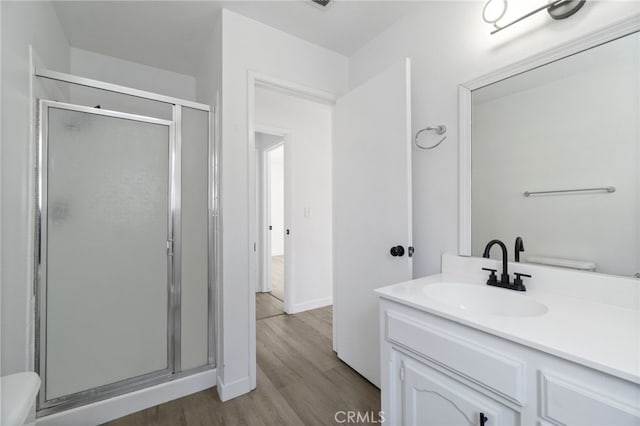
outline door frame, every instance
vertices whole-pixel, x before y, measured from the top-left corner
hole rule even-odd
[[[285,228],[291,222],[292,212],[292,178],[293,174],[292,155],[292,142],[293,136],[290,130],[276,127],[256,124],[256,132],[279,137],[283,140],[266,148],[256,148],[256,166],[259,171],[258,164],[262,165],[262,175],[256,173],[256,206],[258,206],[258,239],[257,252],[258,270],[262,276],[258,278],[257,291],[267,292],[272,290],[271,281],[271,264],[270,260],[271,234],[266,226],[270,221],[270,170],[267,153],[282,146],[284,150],[284,222]],[[284,293],[283,305],[286,313],[290,312],[291,294],[289,289],[293,288],[291,262],[287,260],[293,255],[292,239],[285,238],[284,256],[285,260]],[[263,218],[265,223],[260,225]],[[261,262],[263,267],[259,267]]]
[[[175,361],[179,361],[180,339],[176,334],[179,303],[179,278],[175,279],[180,257],[173,254],[174,249],[180,250],[180,236],[178,218],[180,198],[180,141],[176,134],[177,125],[174,121],[54,101],[40,100],[38,105],[37,178],[36,206],[37,218],[36,230],[35,295],[35,369],[41,377],[43,391],[38,393],[38,413],[49,413],[86,404],[166,380],[177,371]],[[48,194],[48,110],[54,108],[159,125],[168,126],[168,137],[169,159],[167,166],[169,177],[167,197],[168,202],[167,243],[173,242],[173,247],[167,249],[167,368],[62,396],[46,400],[46,389],[47,313],[47,250],[42,248],[47,246]]]
[[[249,333],[249,370],[250,388],[255,390],[257,381],[256,346],[256,292],[258,279],[257,274],[257,258],[258,216],[256,178],[257,171],[256,162],[255,132],[257,126],[255,122],[255,90],[257,86],[268,88],[292,95],[327,104],[334,105],[338,97],[332,93],[249,70],[247,74],[247,107],[248,197],[248,243],[249,285],[248,297],[249,313],[248,323]],[[291,164],[292,160],[287,161],[285,153],[285,163]],[[289,255],[289,265],[291,263]]]

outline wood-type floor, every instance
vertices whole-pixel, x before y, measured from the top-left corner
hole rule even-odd
[[[268,292],[260,293],[256,293],[256,318],[259,322],[259,320],[278,315],[284,314],[284,309],[283,302],[275,297],[272,293]]]
[[[284,256],[272,256],[271,261],[271,279],[272,295],[281,301],[284,301]]]
[[[257,321],[257,389],[245,395],[224,403],[219,400],[215,389],[210,389],[139,412],[108,423],[111,426],[156,425],[176,426],[185,425],[329,425],[336,424],[335,417],[337,411],[357,410],[361,412],[378,412],[380,408],[380,394],[378,389],[337,358],[332,349],[332,307],[327,307],[292,315],[281,315],[271,316]]]

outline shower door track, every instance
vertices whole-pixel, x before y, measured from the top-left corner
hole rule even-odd
[[[172,97],[142,90],[105,82],[88,78],[42,68],[36,68],[34,71],[34,76],[81,86],[103,90],[115,93],[123,94],[144,99],[182,106],[205,111],[210,111],[211,109],[209,105],[199,103],[187,100]]]

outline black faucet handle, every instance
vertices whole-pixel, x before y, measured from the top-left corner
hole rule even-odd
[[[526,287],[525,287],[523,282],[522,277],[526,277],[531,278],[531,275],[527,274],[514,272],[515,277],[513,285],[513,289],[519,291],[526,291]]]
[[[491,272],[488,280],[487,283],[497,283],[497,277],[496,273],[497,271],[496,269],[486,268],[482,268],[482,270]]]

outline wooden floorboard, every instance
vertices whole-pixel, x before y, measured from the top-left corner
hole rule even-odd
[[[274,297],[271,293],[267,292],[260,292],[256,294],[256,319],[259,320],[278,315],[284,314],[284,307],[282,301]]]
[[[110,426],[144,426],[148,425],[169,426],[222,426],[245,425],[253,426],[290,425],[296,426],[309,425],[322,426],[336,424],[334,417],[337,411],[357,410],[363,413],[377,413],[380,409],[380,393],[378,389],[337,358],[332,349],[332,307],[327,307],[292,315],[279,314],[267,315],[273,302],[268,299],[263,299],[262,319],[258,319],[256,328],[257,340],[257,389],[245,395],[223,403],[219,399],[215,388],[196,393],[107,423]],[[258,293],[256,303],[257,311],[259,307]],[[274,298],[265,292],[264,297]]]
[[[271,256],[271,290],[272,295],[281,301],[284,301],[284,256]]]

